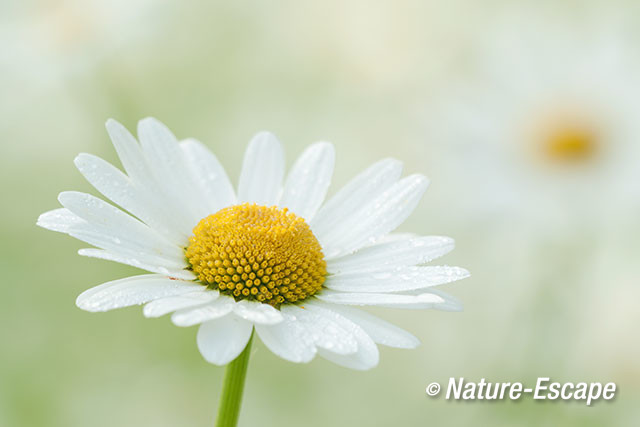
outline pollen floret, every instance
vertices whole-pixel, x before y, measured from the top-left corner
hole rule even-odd
[[[565,161],[577,161],[587,159],[593,155],[596,150],[596,134],[590,129],[573,126],[566,126],[563,128],[557,129],[548,136],[546,143],[546,150],[549,157],[554,160]]]
[[[186,251],[186,256],[194,272],[202,283],[227,295],[233,296],[236,300],[251,299],[277,307],[284,303],[293,303],[306,299],[320,290],[326,275],[326,263],[319,243],[304,219],[287,210],[276,207],[268,207],[245,203],[225,208],[201,220],[195,228]]]

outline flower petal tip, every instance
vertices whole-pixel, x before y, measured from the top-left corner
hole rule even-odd
[[[85,311],[92,312],[103,312],[108,310],[100,307],[93,304],[90,298],[87,298],[82,292],[76,299],[75,303],[77,307]]]

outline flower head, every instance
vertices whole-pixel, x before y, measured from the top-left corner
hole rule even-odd
[[[255,136],[247,148],[236,194],[221,164],[209,150],[195,140],[180,141],[163,125],[151,117],[138,123],[139,142],[120,124],[110,119],[106,126],[126,173],[97,157],[82,153],[74,161],[86,180],[121,209],[86,193],[62,192],[58,199],[64,207],[41,215],[37,224],[48,229],[63,232],[98,248],[82,249],[78,253],[134,266],[152,273],[109,282],[83,292],[76,301],[81,309],[97,312],[144,303],[144,315],[151,318],[173,313],[171,319],[178,326],[200,325],[197,340],[201,353],[209,362],[222,365],[232,361],[245,347],[254,329],[269,349],[286,360],[307,363],[318,354],[338,364],[356,369],[370,369],[378,363],[377,343],[400,348],[414,348],[419,341],[409,333],[353,306],[377,306],[416,309],[437,308],[455,311],[460,305],[451,297],[430,287],[468,277],[468,272],[461,268],[422,265],[454,248],[450,238],[436,236],[422,237],[389,234],[408,217],[419,201],[429,182],[421,174],[401,178],[401,162],[385,158],[362,172],[323,205],[333,170],[335,152],[331,143],[315,143],[303,152],[284,181],[284,157],[280,143],[266,131]]]
[[[563,14],[559,9],[551,13],[537,7],[515,7],[503,15],[497,15],[475,44],[474,71],[443,89],[440,100],[430,104],[427,129],[429,141],[440,140],[430,145],[442,147],[439,158],[449,157],[461,169],[449,168],[442,173],[452,182],[461,185],[448,193],[456,195],[470,188],[469,183],[480,183],[473,190],[450,200],[463,215],[471,210],[484,221],[497,218],[504,224],[505,215],[523,220],[535,234],[564,232],[577,224],[610,227],[609,213],[628,211],[629,200],[638,199],[637,141],[640,135],[637,117],[640,82],[636,71],[640,64],[635,54],[636,42],[629,31],[630,23],[619,11],[599,8],[589,11],[580,19]],[[593,195],[597,192],[599,203],[593,204]]]

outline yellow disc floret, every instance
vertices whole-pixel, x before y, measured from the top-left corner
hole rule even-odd
[[[566,126],[555,130],[547,137],[545,146],[547,154],[552,160],[571,162],[585,160],[592,156],[596,150],[596,135],[589,129],[573,126]]]
[[[185,254],[194,272],[202,283],[236,299],[251,299],[278,307],[282,304],[302,301],[320,290],[326,275],[326,263],[319,243],[304,219],[285,209],[245,203],[225,208],[201,220],[195,228]]]

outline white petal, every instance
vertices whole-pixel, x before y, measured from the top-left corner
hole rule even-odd
[[[233,312],[238,316],[254,324],[275,324],[281,322],[283,318],[281,313],[270,305],[264,304],[258,302],[245,300],[237,301],[233,306]]]
[[[421,264],[431,261],[451,251],[454,247],[454,240],[448,237],[436,236],[425,236],[398,240],[381,243],[361,249],[355,253],[327,261],[327,270],[331,273],[358,271],[367,271],[384,269],[390,266],[397,267]]]
[[[309,335],[306,328],[293,316],[287,313],[282,313],[283,317],[283,321],[274,325],[255,325],[256,331],[265,345],[275,354],[284,359],[296,363],[306,363],[312,360],[316,353],[316,348],[312,339]]]
[[[144,224],[113,206],[91,195],[78,192],[64,192],[59,195],[59,202],[76,215],[85,220],[87,224],[80,224],[69,229],[68,234],[86,242],[108,250],[115,254],[125,254],[129,255],[141,253],[165,262],[171,267],[181,268],[184,264],[184,254],[182,249],[168,241]]]
[[[198,190],[204,200],[207,211],[201,213],[201,219],[218,211],[223,208],[234,204],[236,200],[235,193],[227,174],[215,155],[200,142],[192,139],[188,139],[180,144],[192,176],[192,181],[198,185]]]
[[[357,352],[350,354],[343,354],[324,348],[319,348],[318,351],[321,356],[337,364],[351,369],[362,370],[367,370],[376,366],[379,361],[379,352],[377,347],[373,341],[362,328],[347,318],[312,302],[311,304],[307,304],[307,308],[330,318],[338,324],[342,328],[349,331],[355,339],[357,343]]]
[[[292,212],[308,221],[314,216],[324,199],[331,181],[334,167],[335,155],[333,144],[322,142],[312,145],[304,151],[294,164],[286,180],[279,206],[289,208]]]
[[[233,299],[225,296],[219,296],[218,298],[211,302],[199,306],[191,307],[179,310],[174,313],[171,318],[172,322],[177,326],[186,327],[206,322],[210,320],[217,319],[227,315],[232,311],[234,302]]]
[[[85,248],[78,251],[78,255],[94,258],[106,260],[128,265],[155,273],[159,273],[165,276],[186,280],[195,280],[196,276],[191,271],[183,269],[175,269],[167,268],[165,262],[157,262],[157,260],[152,258],[148,259],[143,253],[136,256],[130,256],[114,254],[108,251],[92,248]]]
[[[310,225],[315,235],[321,237],[330,233],[332,229],[345,218],[357,211],[364,205],[381,193],[400,178],[402,170],[402,163],[394,159],[385,159],[374,164],[355,177],[334,195],[319,211],[311,220]]]
[[[357,212],[349,217],[344,219],[335,227],[331,233],[318,237],[323,247],[325,255],[328,259],[344,255],[362,247],[379,237],[393,230],[408,217],[417,205],[428,185],[428,180],[422,175],[411,175],[394,184]]]
[[[75,158],[75,165],[87,180],[93,186],[101,193],[112,201],[139,218],[152,228],[168,238],[174,243],[180,245],[188,245],[188,235],[181,233],[178,224],[166,215],[166,209],[158,202],[157,195],[135,185],[133,181],[114,166],[100,158],[89,154],[82,153]]]
[[[113,119],[109,119],[106,123],[106,128],[122,164],[129,177],[133,180],[142,183],[148,183],[152,180],[150,172],[140,146],[134,136],[121,124]]]
[[[40,215],[37,221],[37,225],[46,229],[53,231],[67,233],[74,227],[79,225],[86,224],[86,221],[85,221],[64,207],[46,212]]]
[[[251,324],[235,316],[225,316],[223,318],[209,321],[201,325],[197,334],[197,344],[200,352],[205,359],[209,362],[218,365],[225,365],[235,359],[245,348],[251,336],[252,330]]]
[[[164,298],[152,301],[148,303],[144,306],[143,312],[146,317],[159,317],[178,310],[190,307],[201,305],[216,299],[219,295],[218,290],[208,290],[204,290],[191,292],[183,295]]]
[[[307,304],[319,305],[337,313],[347,318],[362,328],[372,339],[376,343],[392,347],[410,349],[415,348],[421,343],[418,339],[408,332],[390,323],[362,310],[347,306],[324,303],[320,301],[314,301]]]
[[[331,312],[317,312],[313,308],[309,309],[306,304],[302,307],[294,306],[283,306],[281,310],[296,317],[300,323],[304,325],[313,341],[316,346],[340,354],[352,354],[356,352],[358,347],[353,330],[345,330],[335,318],[335,313]]]
[[[421,290],[411,291],[406,293],[409,295],[419,295],[432,294],[441,298],[445,301],[435,305],[431,308],[438,310],[443,311],[451,311],[458,312],[463,310],[463,305],[460,300],[453,296],[438,289],[431,288],[427,291]]]
[[[189,237],[196,221],[184,211],[182,204],[167,191],[162,181],[157,181],[149,164],[154,159],[147,159],[140,145],[130,132],[119,123],[111,119],[107,121],[106,127],[123,166],[129,177],[137,188],[142,192],[152,197],[154,207],[149,207],[156,212],[157,206],[161,207],[165,217],[178,225],[179,233]]]
[[[448,283],[469,277],[469,272],[463,268],[443,266],[413,266],[409,267],[397,267],[386,270],[376,270],[367,272],[359,271],[329,276],[324,284],[326,288],[338,291],[349,292],[400,292],[414,290]]]
[[[254,203],[267,206],[275,205],[278,199],[284,174],[284,154],[280,143],[275,136],[267,132],[261,132],[254,136],[246,150],[238,187],[238,201]]]
[[[138,123],[138,133],[143,153],[155,180],[166,193],[189,217],[194,227],[201,218],[200,214],[206,210],[206,206],[191,179],[191,175],[185,161],[183,153],[175,136],[165,125],[153,118],[145,118]]]
[[[322,348],[318,350],[318,354],[322,357],[338,365],[351,369],[364,371],[369,370],[377,366],[379,362],[379,350],[373,341],[365,333],[358,341],[358,350],[356,353],[349,355],[341,355]]]
[[[430,293],[426,293],[418,295],[378,294],[380,293],[345,293],[326,290],[320,294],[316,294],[317,299],[336,304],[352,305],[367,306],[367,305],[393,308],[420,309],[434,308],[436,305],[444,302],[443,298],[437,295]]]
[[[392,232],[375,239],[374,245],[393,242],[410,239],[419,238],[420,236],[414,233],[404,232]]]
[[[161,275],[151,274],[126,278],[105,283],[87,290],[78,296],[76,304],[79,308],[93,312],[106,311],[118,308],[141,304],[160,298],[184,294],[202,288],[198,283],[167,278]]]
[[[83,248],[81,255],[89,256],[99,258],[130,264],[131,260],[138,261],[146,267],[157,266],[159,271],[164,275],[164,270],[159,270],[163,268],[175,274],[183,274],[178,272],[182,271],[186,266],[185,260],[178,257],[171,258],[157,255],[142,246],[137,242],[122,239],[118,235],[114,236],[107,231],[98,229],[94,226],[85,223],[84,225],[75,227],[68,234],[77,239],[98,247],[104,249],[104,252],[94,251],[87,252]]]

